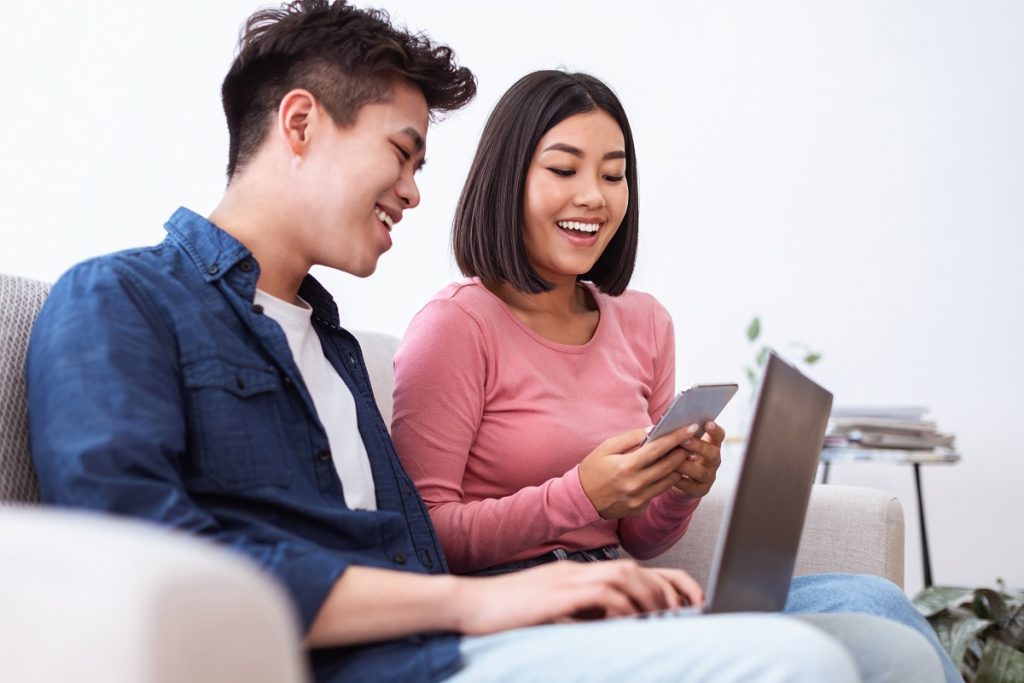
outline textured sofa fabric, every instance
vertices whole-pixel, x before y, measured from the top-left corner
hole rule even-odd
[[[0,274],[0,504],[23,503],[35,503],[39,501],[38,484],[28,456],[27,404],[25,396],[24,363],[28,340],[33,322],[49,290],[49,286],[44,282]]]
[[[904,519],[900,502],[891,494],[874,489],[834,485],[814,485],[812,492],[794,573],[798,575],[833,572],[864,573],[883,576],[902,588],[904,579]],[[672,566],[685,568],[699,583],[706,586],[716,546],[733,493],[732,486],[718,482],[701,503],[685,536],[674,546],[657,558],[642,563],[649,566]]]

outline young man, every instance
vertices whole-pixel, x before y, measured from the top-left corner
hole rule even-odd
[[[322,0],[297,1],[280,10],[258,12],[249,19],[238,55],[222,86],[230,134],[228,188],[208,219],[181,208],[167,222],[168,237],[159,245],[105,256],[76,266],[58,282],[39,317],[29,352],[28,377],[33,455],[45,501],[143,518],[213,539],[250,557],[287,587],[301,618],[317,680],[430,681],[527,680],[581,676],[589,680],[859,680],[859,675],[931,663],[926,643],[908,629],[870,617],[846,620],[747,615],[685,619],[609,620],[525,628],[585,615],[624,616],[700,601],[699,587],[682,571],[644,569],[631,562],[559,563],[501,578],[471,579],[450,576],[422,501],[399,464],[375,404],[358,344],[339,324],[336,305],[307,271],[316,263],[362,277],[373,272],[403,214],[420,202],[414,175],[424,158],[430,113],[462,107],[476,92],[472,74],[455,64],[450,50],[393,28],[385,15]],[[868,629],[902,645],[879,654]],[[657,447],[669,451],[683,436],[663,438]]]

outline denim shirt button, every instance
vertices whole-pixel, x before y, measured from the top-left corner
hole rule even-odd
[[[253,269],[253,264],[251,260],[245,259],[239,263],[239,268],[242,272],[247,273],[251,272]]]
[[[212,275],[216,275],[219,271],[219,267],[216,265],[210,265],[207,270],[208,274]]]
[[[286,375],[284,375],[282,379],[283,384],[286,386],[290,386],[292,385],[292,381],[290,377]]]
[[[400,552],[394,553],[393,560],[394,562],[401,565],[406,563],[406,558],[404,554]]]
[[[322,449],[318,454],[318,459],[323,462],[327,461],[331,459],[331,451],[328,449]]]
[[[259,304],[253,304],[252,307],[252,311],[257,314],[262,314],[264,310],[263,306]]]

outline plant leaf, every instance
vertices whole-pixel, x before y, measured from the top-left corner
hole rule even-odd
[[[759,317],[755,316],[749,324],[746,333],[747,338],[750,343],[754,341],[760,336],[760,322]]]
[[[1000,623],[1007,621],[1010,615],[1010,611],[1001,593],[987,588],[980,588],[975,591],[972,607],[975,614],[980,617]]]
[[[957,670],[961,670],[965,653],[969,645],[978,635],[982,631],[993,623],[989,620],[977,618],[959,609],[958,613],[942,612],[933,616],[929,620],[940,642],[949,654],[952,661]]]
[[[759,367],[763,367],[765,365],[769,351],[769,348],[765,346],[766,347],[762,347],[757,356],[756,362]]]
[[[992,635],[1006,644],[1019,650],[1024,651],[1024,606],[1017,605],[1012,615],[1004,622],[1000,624],[1002,628]]]
[[[818,352],[808,352],[804,358],[804,362],[809,365],[812,365],[820,361],[822,357],[822,354]]]
[[[975,683],[1019,683],[1024,680],[1024,653],[1016,650],[995,639],[989,638],[985,646],[979,665]]]
[[[948,608],[954,607],[970,601],[975,593],[973,589],[964,587],[932,586],[921,591],[913,599],[913,604],[923,616],[930,617]]]

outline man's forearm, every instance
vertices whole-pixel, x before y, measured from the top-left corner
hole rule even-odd
[[[311,647],[346,645],[398,638],[414,634],[443,631],[480,635],[555,621],[584,614],[614,616],[678,607],[684,599],[698,607],[702,601],[701,588],[682,570],[646,569],[630,559],[593,563],[557,562],[501,576],[480,578],[413,574],[351,565],[334,585],[307,634],[307,644]]]
[[[419,633],[459,630],[458,615],[458,583],[467,580],[449,575],[425,575],[351,565],[335,584],[308,631],[306,639],[310,648],[356,644],[398,638]]]

